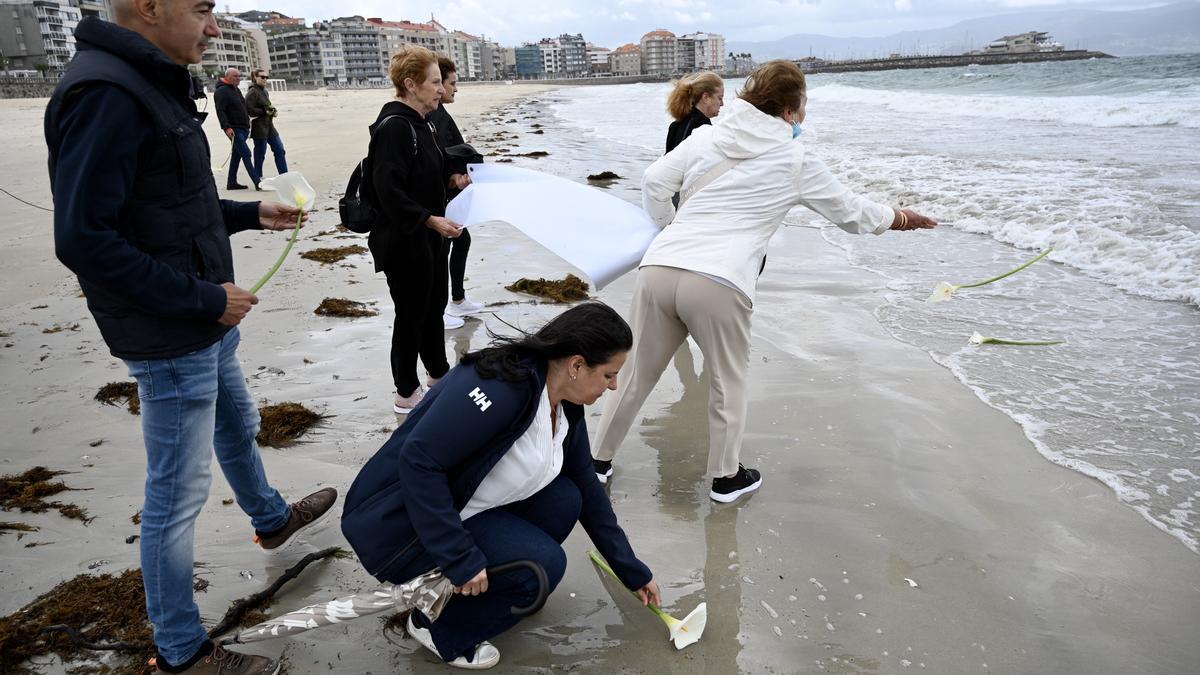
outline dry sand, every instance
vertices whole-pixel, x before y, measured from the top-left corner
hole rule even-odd
[[[758,335],[752,356],[752,401],[744,459],[765,472],[762,492],[730,506],[706,498],[706,386],[698,350],[681,350],[618,456],[610,494],[637,550],[663,585],[668,609],[681,616],[701,601],[708,602],[709,624],[701,643],[677,653],[654,618],[603,588],[585,557],[590,542],[578,530],[568,542],[568,575],[543,612],[497,640],[504,672],[759,673],[841,672],[1194,673],[1200,663],[1200,558],[1119,503],[1104,485],[1043,460],[1011,420],[981,402],[923,353],[889,338],[872,317],[883,281],[847,266],[842,255],[811,230],[789,230],[761,283],[756,322],[784,310],[812,316],[805,358],[789,356]],[[1,514],[42,528],[37,534],[0,536],[0,613],[9,613],[60,581],[90,569],[114,571],[139,565],[137,546],[124,544],[142,499],[143,453],[137,418],[90,400],[100,385],[128,377],[103,346],[73,281],[52,258],[49,215],[10,201],[4,205],[0,331],[0,372],[6,385],[0,399],[0,474],[40,465],[72,471],[67,484],[91,490],[64,495],[97,516],[89,526],[54,515]],[[255,398],[268,402],[299,401],[332,417],[300,446],[262,451],[272,482],[293,499],[323,484],[344,489],[399,421],[391,412],[387,351],[391,314],[386,286],[364,254],[327,266],[292,255],[242,327],[241,359]],[[366,145],[365,129],[387,95],[386,91],[278,93],[279,124],[293,168],[304,172],[323,197],[297,251],[364,242],[363,237],[327,234],[337,222],[334,196]],[[196,557],[212,586],[197,598],[206,620],[216,621],[230,599],[258,590],[308,550],[345,543],[334,523],[308,536],[305,545],[272,557],[255,550],[246,517],[220,501],[232,493],[219,477],[197,528]],[[287,657],[290,672],[448,672],[425,652],[380,630],[380,620],[368,620],[251,647],[252,651]],[[502,290],[518,276],[561,277],[574,270],[507,226],[475,229],[467,289],[507,323],[532,327],[559,311]],[[29,200],[49,205],[40,122],[44,101],[0,101],[9,151],[0,157],[0,185]],[[490,110],[537,90],[536,86],[465,86],[452,110],[469,140],[502,128],[523,137],[530,129]],[[275,609],[291,609],[374,585],[353,560],[320,562],[281,595]],[[266,269],[285,241],[280,234],[244,233],[233,238],[239,276],[246,284]],[[380,316],[351,320],[317,317],[312,312],[327,295],[377,304]],[[447,335],[447,347],[457,353],[486,343],[486,327],[505,329],[488,314]],[[626,311],[634,277],[628,274],[598,296]],[[214,148],[225,148],[214,123],[206,124]]]

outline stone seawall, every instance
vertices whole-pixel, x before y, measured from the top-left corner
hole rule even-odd
[[[21,79],[13,78],[0,78],[0,99],[31,98],[48,98],[52,93],[58,81],[38,78]]]

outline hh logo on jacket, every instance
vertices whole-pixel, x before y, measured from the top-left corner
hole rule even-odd
[[[475,404],[479,407],[481,411],[485,411],[493,404],[481,390],[479,387],[475,387],[468,395],[472,398]]]

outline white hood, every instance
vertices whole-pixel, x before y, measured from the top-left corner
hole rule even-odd
[[[717,119],[712,135],[714,144],[728,158],[740,159],[755,157],[792,141],[792,133],[791,126],[779,117],[768,115],[742,99],[738,98],[726,106]]]

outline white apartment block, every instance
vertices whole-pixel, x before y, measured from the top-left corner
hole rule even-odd
[[[610,49],[588,43],[585,47],[589,73],[594,75],[612,72],[609,64],[611,51]]]
[[[0,4],[0,50],[7,61],[7,70],[41,70],[47,73],[59,73],[64,70],[75,52],[74,30],[81,19],[81,11],[65,0],[3,0]]]
[[[677,47],[676,68],[677,72],[690,72],[710,70],[719,71],[724,69],[725,55],[725,40],[723,36],[713,33],[698,32],[677,37]]]
[[[269,35],[268,39],[272,77],[302,84],[319,86],[345,84],[347,80],[345,58],[340,35],[325,28],[315,26]]]
[[[209,40],[208,47],[204,53],[200,64],[191,66],[192,71],[212,77],[222,76],[229,67],[237,68],[246,77],[253,70],[260,67],[270,68],[265,45],[265,34],[262,34],[264,44],[261,53],[258,40],[252,35],[252,31],[263,33],[235,16],[218,14],[216,18],[220,36]]]
[[[667,30],[660,29],[646,33],[640,40],[641,66],[643,75],[671,75],[677,72],[678,40],[674,34]]]
[[[315,24],[337,36],[342,47],[347,81],[353,84],[383,85],[387,80],[387,71],[381,58],[382,36],[379,27],[360,16],[338,18],[328,22]]]

